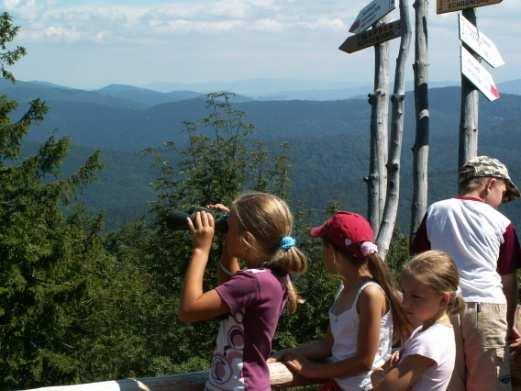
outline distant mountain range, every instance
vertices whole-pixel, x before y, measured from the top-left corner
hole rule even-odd
[[[79,166],[81,160],[97,147],[102,150],[105,167],[98,180],[83,193],[82,197],[92,209],[106,211],[110,227],[143,214],[154,197],[150,184],[157,175],[150,158],[144,158],[140,151],[147,147],[160,145],[168,139],[182,145],[186,138],[182,125],[182,121],[199,119],[206,114],[206,104],[200,95],[193,96],[190,91],[180,93],[176,96],[189,99],[149,106],[156,96],[149,90],[125,86],[111,86],[95,91],[84,91],[36,82],[17,82],[15,87],[3,81],[0,85],[0,92],[25,102],[35,97],[43,97],[51,108],[45,120],[29,133],[26,147],[30,149],[51,135],[71,137],[74,147],[66,163],[65,171],[70,172]],[[366,213],[366,186],[362,179],[368,172],[369,138],[369,106],[365,98],[322,102],[310,101],[247,101],[235,104],[259,130],[256,135],[268,143],[274,152],[282,142],[289,142],[293,201],[320,213],[331,200],[338,200],[343,207]],[[458,87],[430,89],[431,115],[431,176],[430,199],[434,200],[449,196],[455,191],[460,97]],[[496,156],[509,164],[514,181],[521,182],[521,155],[517,149],[521,144],[521,96],[505,94],[494,104],[480,98],[480,152]],[[411,192],[411,148],[414,137],[414,97],[408,92],[406,99],[406,126],[403,151],[403,168],[400,222],[403,230],[407,231]],[[517,202],[506,208],[517,225],[521,225],[521,203]],[[20,116],[26,104],[22,104],[13,117]]]
[[[501,83],[498,84],[498,87],[501,93],[505,93],[512,94],[521,95],[521,79],[516,79],[518,80],[513,80]]]

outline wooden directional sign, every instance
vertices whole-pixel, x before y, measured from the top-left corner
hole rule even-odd
[[[461,14],[459,14],[459,25],[460,39],[464,42],[481,57],[493,67],[495,68],[504,65],[504,61],[500,53],[494,44],[486,35],[481,32]]]
[[[398,20],[391,23],[383,24],[358,34],[348,37],[339,48],[339,49],[348,53],[352,53],[375,45],[401,36],[401,21]]]
[[[472,8],[489,5],[501,3],[503,0],[437,0],[437,14],[447,13],[460,10],[467,8]]]
[[[491,75],[469,51],[462,46],[461,49],[461,73],[471,82],[491,101],[493,101],[499,98],[500,94]]]
[[[349,32],[356,34],[361,32],[367,29],[394,9],[396,8],[396,0],[374,0],[365,7],[360,11],[357,17],[352,25],[349,30]]]

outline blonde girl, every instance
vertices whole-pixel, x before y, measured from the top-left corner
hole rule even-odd
[[[322,225],[311,229],[310,236],[323,238],[323,259],[327,272],[341,278],[343,285],[329,311],[329,328],[325,338],[276,353],[275,358],[285,361],[290,369],[300,375],[312,379],[335,379],[321,389],[325,390],[369,390],[372,386],[370,376],[373,369],[382,365],[390,354],[393,340],[393,329],[397,336],[408,334],[407,318],[401,309],[397,292],[394,288],[388,268],[378,255],[371,226],[364,217],[355,213],[343,211],[336,213]]]
[[[220,325],[211,368],[206,386],[206,390],[271,390],[266,359],[270,353],[273,338],[279,317],[287,300],[290,313],[295,310],[298,298],[288,273],[306,271],[307,259],[298,249],[292,235],[293,217],[286,203],[274,195],[263,193],[248,193],[235,200],[229,210],[228,229],[220,262],[220,285],[209,291],[203,291],[203,278],[214,235],[214,220],[211,214],[203,211],[197,213],[188,223],[193,239],[192,255],[185,277],[178,317],[185,322],[205,320],[227,315]],[[247,269],[240,271],[239,258],[245,262]],[[221,204],[213,207],[227,210]]]
[[[374,376],[374,381],[377,385],[374,389],[380,391],[385,390],[442,391],[447,389],[454,367],[456,351],[454,331],[448,316],[461,312],[463,305],[463,300],[457,294],[459,279],[456,267],[452,260],[446,253],[438,251],[427,251],[416,256],[406,265],[401,275],[401,285],[403,293],[403,307],[410,318],[419,325],[405,343],[400,351],[399,358],[396,364],[390,364],[380,383],[381,376]]]

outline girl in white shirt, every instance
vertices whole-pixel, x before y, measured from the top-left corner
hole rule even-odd
[[[456,351],[454,332],[448,315],[460,312],[463,307],[463,301],[457,294],[459,278],[457,270],[453,261],[447,254],[439,251],[428,251],[415,256],[404,268],[401,275],[401,285],[403,293],[403,307],[410,319],[420,325],[413,332],[400,351],[399,356],[388,362],[381,371],[376,371],[372,377],[375,390],[382,391],[390,390],[395,391],[405,390],[420,391],[443,391],[447,389],[454,367]]]
[[[336,297],[335,301],[329,310],[329,329],[324,338],[290,349],[286,349],[275,354],[275,358],[284,361],[293,372],[310,379],[331,379],[330,383],[320,390],[370,390],[372,386],[370,377],[372,370],[384,364],[390,354],[394,334],[401,337],[409,333],[407,318],[400,305],[400,300],[394,287],[390,273],[386,265],[378,255],[371,226],[364,217],[355,213],[341,211],[336,213],[322,225],[311,229],[310,236],[323,238],[324,247],[323,260],[327,272],[340,278],[343,284]]]

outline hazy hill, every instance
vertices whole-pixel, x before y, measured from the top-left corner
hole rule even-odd
[[[518,80],[513,80],[501,83],[498,84],[498,87],[501,93],[505,93],[512,94],[521,95],[521,79],[516,79]]]
[[[165,93],[149,89],[119,84],[113,84],[94,91],[95,92],[104,95],[127,100],[132,101],[142,106],[147,107],[169,102],[174,102],[201,97],[203,94],[191,91],[174,91]]]
[[[122,98],[105,95],[95,92],[59,86],[51,83],[36,81],[27,82],[18,80],[14,83],[1,78],[0,83],[0,94],[6,95],[20,102],[26,102],[38,98],[48,101],[57,101],[70,102],[91,103],[113,107],[134,108],[138,108],[141,106],[133,101]]]
[[[268,142],[274,151],[283,140],[290,143],[292,189],[292,200],[321,212],[329,201],[338,199],[345,208],[366,212],[366,184],[362,181],[368,172],[369,138],[369,106],[364,98],[340,101],[322,102],[297,101],[249,102],[237,105],[260,130],[258,136]],[[51,132],[72,137],[75,144],[104,149],[104,159],[108,161],[99,183],[86,191],[85,198],[92,207],[106,210],[111,222],[123,221],[145,212],[146,202],[154,199],[149,183],[154,177],[149,162],[144,161],[135,152],[149,146],[159,146],[164,140],[185,141],[181,121],[198,119],[205,114],[205,103],[199,99],[159,105],[146,110],[136,110],[89,104],[50,102],[52,109],[40,130],[29,133],[32,140],[42,140]],[[431,201],[449,196],[455,191],[455,169],[457,165],[458,128],[459,118],[459,91],[456,87],[431,90]],[[521,183],[521,156],[516,149],[521,143],[521,96],[504,95],[498,102],[490,103],[482,98],[480,108],[480,152],[498,156],[510,166],[514,180]],[[399,223],[407,230],[411,191],[411,148],[414,136],[413,97],[408,93],[406,105],[406,130],[403,149],[402,206]],[[512,218],[521,225],[521,203],[513,203],[510,210]]]

